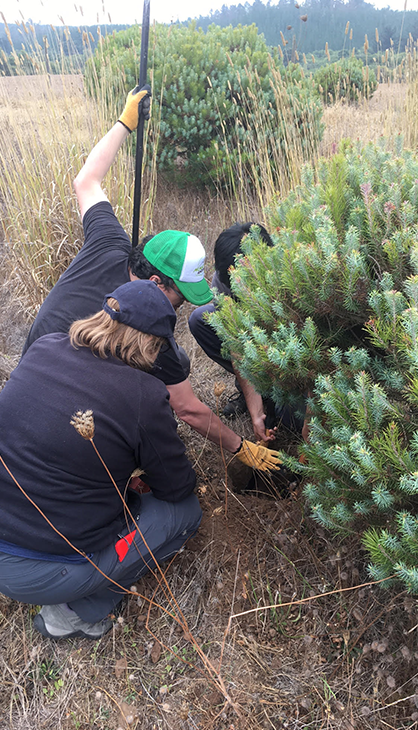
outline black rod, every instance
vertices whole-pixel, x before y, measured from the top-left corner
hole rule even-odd
[[[142,185],[143,140],[144,134],[144,124],[145,120],[140,108],[137,132],[135,171],[134,202],[133,213],[132,236],[132,247],[137,246],[139,238],[139,223]],[[150,0],[144,0],[141,40],[140,70],[138,87],[141,88],[145,85],[147,76],[148,51],[150,16]]]

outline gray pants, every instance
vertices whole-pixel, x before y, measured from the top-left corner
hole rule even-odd
[[[9,597],[27,603],[49,605],[68,603],[82,620],[93,623],[101,620],[115,608],[124,594],[88,562],[77,564],[23,558],[0,553],[0,592]],[[201,520],[201,510],[197,497],[193,494],[181,502],[171,503],[155,499],[152,493],[141,495],[141,511],[137,523],[157,563],[174,555],[197,530]],[[109,546],[93,555],[92,560],[102,572],[125,588],[129,588],[139,578],[156,566],[138,532],[121,562],[115,549],[115,543],[120,539],[117,535]],[[129,524],[120,534],[126,535],[136,528]]]

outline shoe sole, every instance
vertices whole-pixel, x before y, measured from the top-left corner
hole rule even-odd
[[[67,634],[55,635],[50,633],[47,628],[44,620],[42,616],[38,613],[34,618],[33,625],[39,633],[40,633],[45,637],[54,640],[66,639],[79,637],[80,638],[84,638],[95,641],[103,637],[107,632],[105,632],[96,636],[92,636],[80,630],[75,631]]]

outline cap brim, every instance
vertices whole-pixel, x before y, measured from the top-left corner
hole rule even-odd
[[[195,305],[201,305],[209,303],[213,299],[213,295],[205,279],[198,282],[183,282],[178,280],[174,280],[176,285],[187,301]]]

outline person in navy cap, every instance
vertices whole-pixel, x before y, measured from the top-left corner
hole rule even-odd
[[[83,223],[85,239],[81,249],[44,301],[33,323],[23,349],[24,357],[40,336],[55,332],[67,333],[73,322],[97,312],[106,291],[112,290],[130,280],[152,280],[176,309],[185,301],[198,306],[207,304],[213,297],[204,275],[205,250],[197,236],[182,231],[168,230],[146,238],[134,248],[118,220],[103,188],[103,180],[110,169],[122,145],[137,126],[140,113],[148,115],[150,88],[146,87],[130,92],[120,118],[91,151],[73,183]],[[276,470],[280,462],[277,452],[245,440],[225,423],[204,403],[196,396],[189,378],[190,363],[185,351],[180,348],[162,348],[152,373],[165,384],[170,394],[170,405],[178,417],[206,439],[218,445],[248,466],[265,471]],[[257,439],[273,440],[274,432],[264,428],[264,413],[259,413]]]
[[[169,300],[152,280],[126,282],[104,298],[103,310],[88,318],[74,322],[68,333],[47,334],[33,342],[0,394],[0,592],[14,599],[43,606],[34,619],[34,626],[45,636],[56,639],[76,636],[97,639],[112,627],[110,616],[127,588],[160,561],[173,556],[199,527],[202,512],[194,491],[196,478],[177,430],[165,384],[150,373],[161,349],[178,349],[173,336],[176,314]],[[126,487],[134,470],[139,468],[151,491],[140,495]]]

